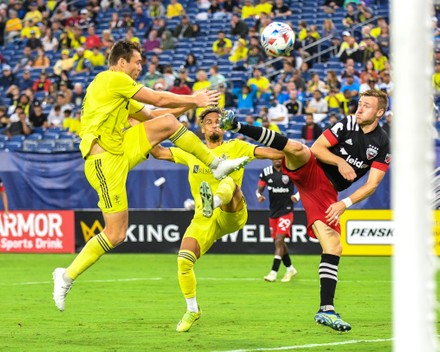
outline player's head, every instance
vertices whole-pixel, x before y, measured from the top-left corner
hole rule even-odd
[[[361,126],[370,125],[377,122],[383,116],[387,109],[388,103],[388,99],[387,94],[381,91],[373,89],[370,89],[360,94],[360,97],[356,114],[357,123]]]
[[[275,159],[277,160],[272,160],[274,168],[277,170],[280,170],[282,166],[282,159]]]
[[[139,43],[132,42],[127,40],[120,40],[114,44],[110,52],[108,62],[109,60],[109,66],[117,69],[124,72],[134,79],[137,79],[142,69],[141,62],[142,64],[141,49]]]
[[[215,106],[206,108],[199,116],[202,127],[202,132],[205,136],[206,140],[213,142],[217,142],[222,140],[224,132],[219,126],[219,120],[225,110]]]

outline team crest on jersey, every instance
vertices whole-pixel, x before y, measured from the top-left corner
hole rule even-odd
[[[193,169],[193,173],[196,174],[197,174],[199,169],[199,165],[194,165]]]
[[[370,145],[369,146],[366,151],[366,155],[368,160],[370,160],[376,157],[378,153],[378,148],[374,146]]]
[[[281,179],[283,183],[287,185],[289,182],[289,177],[286,175],[282,175]]]
[[[385,158],[385,161],[388,165],[391,161],[391,154],[387,153],[387,154]]]

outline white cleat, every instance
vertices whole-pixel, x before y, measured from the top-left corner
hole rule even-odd
[[[291,281],[292,278],[296,275],[297,275],[297,271],[294,267],[293,270],[287,270],[284,276],[281,280],[281,282],[287,282]]]
[[[250,159],[247,156],[234,159],[221,159],[219,164],[218,165],[215,169],[212,169],[213,176],[218,180],[220,180],[224,178],[234,171],[238,170],[239,169],[245,165],[249,160]]]
[[[203,207],[202,212],[204,217],[211,217],[213,213],[214,209],[214,205],[213,200],[214,199],[210,185],[206,182],[202,181],[200,185],[200,194],[202,201]]]
[[[62,268],[56,268],[53,273],[54,288],[53,293],[53,297],[56,306],[60,311],[64,311],[65,303],[65,299],[67,294],[72,287],[72,283],[66,283],[63,277],[66,269]]]
[[[268,282],[275,282],[277,278],[277,274],[275,272],[271,271],[268,275],[264,277],[264,280]]]

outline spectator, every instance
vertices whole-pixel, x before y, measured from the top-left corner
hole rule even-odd
[[[59,92],[64,94],[65,100],[66,98],[66,102],[71,102],[72,100],[73,93],[71,89],[68,87],[66,82],[60,82],[59,85]]]
[[[40,74],[38,79],[34,81],[33,86],[33,91],[36,92],[41,91],[48,92],[49,90],[49,88],[52,83],[50,79],[48,78],[47,73],[43,70]]]
[[[72,75],[87,74],[91,72],[92,68],[91,62],[85,57],[85,51],[83,47],[79,47],[76,51],[76,55],[72,58],[73,62],[73,65],[71,73]]]
[[[102,44],[101,41],[100,36],[96,34],[95,26],[94,25],[90,25],[87,29],[88,34],[85,40],[85,48],[90,50],[96,47],[100,48]]]
[[[42,42],[41,41],[37,36],[36,38],[36,32],[33,28],[29,33],[30,33],[25,45],[25,46],[30,48],[32,51],[38,48],[43,46]]]
[[[222,13],[221,8],[218,1],[216,0],[211,0],[211,3],[209,8],[208,9],[208,14],[214,18],[221,18],[223,15],[223,11]]]
[[[61,57],[55,64],[53,70],[54,74],[59,76],[60,75],[62,71],[69,71],[72,69],[73,65],[73,59],[69,57],[70,54],[68,49],[63,49],[61,52]]]
[[[57,127],[62,128],[63,126],[64,118],[64,114],[62,113],[61,106],[57,104],[50,110],[48,117],[48,123],[50,128]]]
[[[24,18],[24,21],[31,21],[36,24],[43,21],[43,16],[41,12],[39,11],[38,6],[36,2],[31,2],[29,5],[29,9],[26,14]]]
[[[198,66],[197,64],[197,60],[194,54],[190,53],[189,53],[186,58],[185,62],[184,67],[192,71],[194,71],[196,70]]]
[[[18,86],[20,90],[20,91],[24,91],[29,88],[32,88],[34,83],[31,77],[29,69],[25,69],[22,71],[22,75],[21,77],[18,81]]]
[[[89,53],[88,58],[88,59],[93,67],[104,66],[106,61],[106,59],[104,55],[100,50],[99,47],[94,47],[91,53]]]
[[[245,39],[240,38],[235,42],[233,47],[231,51],[231,55],[229,57],[229,61],[233,63],[237,63],[241,61],[246,61],[248,52],[247,44]]]
[[[283,125],[287,127],[287,126],[289,122],[289,114],[287,109],[285,105],[281,104],[276,97],[272,95],[270,98],[270,107],[268,111],[268,118],[269,118],[271,122],[275,123],[278,125]]]
[[[181,21],[176,27],[173,34],[175,38],[190,38],[194,37],[193,29],[192,25],[188,16],[184,15],[181,17]]]
[[[287,110],[290,115],[301,115],[303,111],[303,107],[302,102],[298,101],[297,94],[298,96],[297,90],[291,90],[289,94],[289,99],[283,103],[286,106]]]
[[[156,29],[152,29],[149,34],[148,37],[149,38],[145,40],[143,44],[143,50],[146,52],[150,52],[155,50],[156,49],[160,48],[161,43],[159,37],[158,39],[158,34]]]
[[[223,11],[226,13],[230,14],[235,13],[239,13],[239,5],[237,0],[224,0],[223,5]]]
[[[79,11],[80,10],[76,8],[72,8],[71,12],[71,16],[65,20],[65,26],[69,27],[73,27],[78,26],[81,18]]]
[[[102,47],[105,49],[111,48],[112,47],[114,43],[114,39],[113,37],[110,29],[106,29],[102,31]]]
[[[434,72],[432,76],[432,85],[434,89],[434,94],[438,96],[439,94],[440,96],[440,63],[438,60],[435,64]]]
[[[390,42],[391,40],[389,32],[389,28],[388,26],[384,26],[381,30],[381,31],[380,35],[376,38],[377,45],[378,44],[380,49],[385,56],[388,57],[390,52]]]
[[[271,12],[270,14],[272,18],[284,16],[290,16],[292,15],[292,11],[290,9],[284,2],[284,0],[275,0],[275,2],[273,6],[272,7]]]
[[[346,7],[346,13],[343,19],[342,18],[342,23],[345,27],[349,28],[353,26],[357,23],[357,17],[355,8],[353,4],[354,3],[348,3]]]
[[[161,73],[163,73],[164,69],[163,65],[160,64],[159,56],[155,53],[154,53],[148,58],[150,59],[150,63],[154,63],[152,64],[156,65],[156,70],[160,72]]]
[[[51,28],[48,28],[44,37],[41,38],[42,46],[43,44],[44,51],[56,51],[58,47],[59,43],[58,40],[54,34],[53,36],[53,32]]]
[[[11,115],[11,117],[5,131],[4,130],[5,135],[9,137],[9,138],[16,135],[28,135],[32,133],[32,130],[29,123],[26,113],[21,108],[17,108],[17,112],[13,115],[18,117],[14,119]]]
[[[341,92],[345,94],[345,91],[350,91],[351,98],[352,97],[357,97],[359,93],[360,88],[360,84],[356,82],[355,83],[354,76],[351,74],[350,74],[346,76],[346,81],[341,88]]]
[[[81,127],[81,112],[80,110],[76,110],[73,115],[73,117],[70,110],[65,110],[64,112],[64,116],[63,127],[69,134],[78,135],[80,131]]]
[[[342,8],[344,4],[344,0],[324,0],[324,4],[323,4],[322,8],[325,13],[331,14],[335,12],[338,8]]]
[[[140,39],[134,34],[133,28],[130,27],[126,29],[125,39],[131,42],[133,42],[140,43]]]
[[[226,38],[225,34],[223,31],[219,31],[217,35],[218,39],[214,42],[212,48],[213,52],[219,56],[228,55],[230,54],[232,47],[232,42],[230,39]]]
[[[344,100],[341,103],[341,109],[342,113],[346,116],[351,115],[356,111],[357,101],[357,95],[353,97],[351,91],[347,89],[343,93]]]
[[[226,79],[225,76],[219,73],[219,69],[217,65],[211,65],[209,72],[210,76],[209,78],[210,86],[211,89],[218,89],[218,87],[221,83],[222,84],[226,83]]]
[[[157,66],[153,63],[148,64],[148,70],[146,74],[144,76],[142,82],[144,85],[152,89],[154,85],[158,80],[163,78],[163,75],[157,70]]]
[[[249,30],[248,26],[245,22],[241,20],[238,14],[232,14],[230,22],[231,28],[230,34],[234,36],[238,36],[241,38],[245,38],[248,34]]]
[[[1,87],[5,90],[9,88],[10,86],[14,85],[18,86],[19,83],[12,71],[11,67],[7,64],[3,64],[2,67],[2,75],[0,78],[0,87]]]
[[[385,57],[381,51],[382,50],[377,49],[374,53],[374,57],[370,60],[373,62],[374,68],[377,72],[380,72],[384,70],[385,68],[385,64],[388,60],[386,56]]]
[[[263,117],[261,117],[261,121],[262,127],[266,128],[273,131],[282,134],[278,125],[270,121],[269,117],[266,115],[259,115]]]
[[[85,92],[82,83],[77,82],[77,83],[74,84],[70,102],[77,108],[81,106],[84,98],[85,96]],[[61,85],[63,82],[60,83],[60,84]]]
[[[181,66],[179,69],[178,76],[182,81],[183,82],[185,82],[192,90],[193,83],[194,85],[194,80],[189,77],[187,68]]]
[[[279,103],[284,104],[285,101],[289,100],[289,93],[285,90],[284,89],[283,85],[279,83],[275,83],[274,85],[273,83],[273,90],[272,95],[276,98]]]
[[[371,60],[370,60],[366,62],[366,63],[364,71],[360,74],[360,82],[362,83],[366,83],[369,78],[372,78],[376,80],[377,81],[379,80],[379,76],[378,73],[374,70],[374,66]]]
[[[360,57],[360,53],[358,53],[359,46],[354,37],[348,31],[344,31],[343,34],[343,40],[344,40],[339,49],[339,51],[336,56],[340,58],[340,61],[345,62],[349,58],[353,59],[354,61],[361,62]]]
[[[63,91],[59,91],[56,97],[56,101],[55,104],[60,106],[61,108],[61,112],[65,113],[64,112],[66,109],[73,110],[74,106],[67,98],[68,98],[64,92]]]
[[[355,67],[355,63],[353,59],[347,59],[346,63],[345,64],[345,70],[343,71],[341,75],[342,81],[342,85],[346,84],[345,83],[345,80],[347,76],[352,75],[354,76],[354,79],[356,83],[360,83],[359,79],[360,75],[360,73]]]
[[[250,67],[258,65],[263,64],[265,59],[265,55],[262,52],[259,46],[255,45],[251,45],[248,54],[246,63],[247,67]]]
[[[46,55],[44,50],[43,47],[38,47],[37,50],[37,55],[35,59],[32,64],[32,67],[35,68],[39,68],[46,69],[50,67],[50,60]]]
[[[243,20],[247,18],[254,18],[256,15],[256,9],[254,5],[252,0],[245,0],[241,10],[241,17]]]
[[[136,3],[135,2],[134,9],[134,17],[133,15],[134,22],[133,24],[135,29],[139,31],[140,30],[144,30],[146,25],[150,22],[150,21],[146,15],[145,15],[143,6],[145,6],[140,2]]]
[[[148,10],[149,17],[153,18],[153,19],[165,16],[166,12],[166,10],[161,1],[159,0],[151,0]]]
[[[71,42],[70,43],[70,47],[74,49],[79,49],[77,48],[83,47],[84,44],[86,39],[84,35],[83,37],[83,30],[78,26],[76,26],[72,28],[72,34],[70,34],[70,38]],[[72,35],[73,33],[73,37]]]
[[[113,12],[109,23],[109,28],[110,30],[114,29],[123,28],[124,26],[124,22],[120,17],[118,12]]]
[[[393,116],[393,112],[391,111],[387,111],[384,115],[385,117],[385,121],[382,126],[382,129],[386,132],[390,139],[391,137],[391,124]]]
[[[9,122],[9,119],[7,113],[7,107],[3,105],[0,105],[0,128],[5,128]]]
[[[179,78],[177,78],[174,80],[174,84],[172,88],[171,86],[170,92],[175,93],[173,94],[187,95],[191,95],[192,93],[192,91],[190,87],[183,81]]]
[[[323,98],[322,92],[316,89],[313,93],[313,98],[309,101],[308,105],[307,103],[306,113],[321,114],[326,114],[328,111],[328,105],[327,101]]]
[[[306,124],[302,127],[301,134],[301,138],[305,140],[306,144],[310,144],[316,140],[322,133],[323,132],[320,126],[314,122],[313,115],[312,113],[306,113],[305,118]]]
[[[168,19],[172,19],[171,18],[180,16],[184,15],[185,11],[182,5],[176,0],[170,0],[170,2],[167,7],[167,15]]]
[[[369,76],[364,84],[363,82],[360,86],[359,92],[360,94],[370,89],[374,89],[379,90],[379,87],[376,80],[374,78],[370,77]]]
[[[268,96],[270,96],[270,82],[267,77],[263,76],[262,73],[261,69],[258,67],[254,67],[253,73],[251,78],[247,81],[247,85],[251,87],[254,86],[256,87],[252,89],[255,90],[257,98],[262,100],[267,99]]]
[[[5,25],[6,39],[7,42],[11,42],[15,39],[19,37],[20,37],[22,29],[23,29],[21,20],[18,16],[17,12],[13,10],[9,10],[9,19],[7,20]]]
[[[338,88],[332,87],[334,88],[331,88],[328,95],[324,98],[327,102],[329,111],[335,111],[340,112],[341,105],[344,101],[345,100],[344,96],[340,91]]]
[[[82,29],[80,30],[85,30],[91,26],[95,25],[94,24],[91,16],[93,15],[85,8],[84,8],[80,10],[80,17],[77,26]]]
[[[359,44],[359,51],[361,62],[365,65],[373,56],[374,58],[375,43],[370,35],[365,35],[367,36],[364,36],[362,41]]]
[[[325,82],[321,80],[319,74],[317,73],[313,73],[311,78],[307,85],[307,92],[312,93],[313,93],[317,90],[321,91],[324,94],[328,92]]]
[[[236,107],[236,104],[234,100],[234,95],[230,92],[225,83],[221,83],[218,85],[218,89],[220,94],[219,99],[219,104],[218,102],[219,107],[224,108],[229,108]]]
[[[357,4],[357,22],[360,23],[366,22],[372,18],[374,14],[373,15],[373,11],[371,8],[367,7],[365,1],[359,1]]]
[[[29,117],[29,121],[31,125],[33,128],[38,127],[46,128],[49,127],[47,114],[45,114],[39,101],[35,101],[33,104],[33,108],[30,113]]]
[[[241,87],[242,88],[238,87],[232,89],[232,93],[237,99],[237,105],[236,105],[238,109],[254,109],[255,105],[256,95],[256,91],[255,87],[252,87],[248,85],[244,85]]]
[[[332,88],[339,90],[341,87],[341,82],[340,82],[336,73],[334,70],[327,70],[326,80],[325,85],[325,89],[328,93]]]
[[[325,37],[329,36],[334,37],[338,35],[336,28],[332,19],[328,18],[327,18],[325,19],[324,19],[322,31],[322,36]]]
[[[393,90],[393,82],[391,81],[391,77],[390,72],[391,71],[385,70],[380,73],[380,81],[379,88],[380,90],[385,92],[389,95],[391,95]]]

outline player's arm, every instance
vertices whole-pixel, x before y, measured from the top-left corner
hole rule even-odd
[[[356,174],[353,168],[342,158],[332,153],[329,149],[332,146],[328,139],[326,138],[324,132],[315,142],[311,147],[312,152],[319,161],[326,164],[337,166],[340,173],[346,180],[352,181],[356,178]]]
[[[266,147],[256,147],[254,151],[254,154],[257,159],[267,159],[276,160],[283,159],[284,157],[284,153],[278,150],[272,148]]]
[[[132,98],[140,102],[154,105],[158,107],[173,108],[180,108],[191,109],[197,107],[202,107],[211,105],[215,105],[218,103],[219,95],[219,91],[204,89],[196,92],[191,95],[180,95],[165,91],[155,91],[146,87],[142,87]]]
[[[259,179],[256,192],[256,196],[259,203],[260,203],[264,202],[266,198],[263,194],[264,191],[266,186],[266,182],[264,180],[260,179]]]
[[[173,162],[175,161],[172,153],[170,149],[171,148],[165,148],[159,144],[155,146],[150,152],[154,157],[155,158],[159,160],[164,160],[168,161]]]

